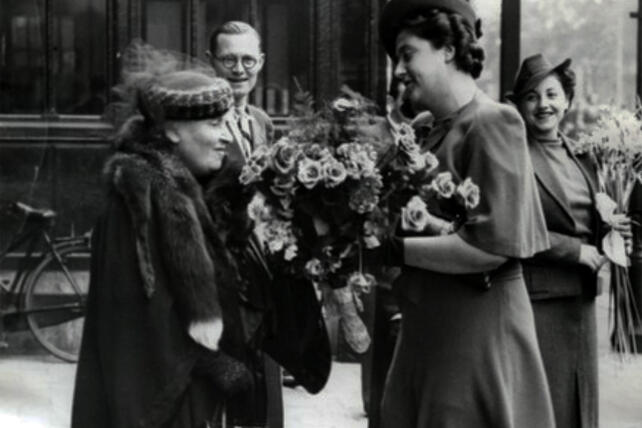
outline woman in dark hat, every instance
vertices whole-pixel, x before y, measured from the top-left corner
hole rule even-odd
[[[388,253],[402,263],[402,273],[394,285],[399,294],[402,313],[401,333],[388,377],[382,405],[382,426],[389,428],[437,428],[456,427],[521,428],[549,428],[554,426],[553,412],[544,370],[536,339],[533,316],[519,260],[549,248],[548,239],[528,153],[523,122],[515,110],[493,101],[477,87],[475,80],[482,71],[484,52],[477,42],[482,30],[471,6],[464,0],[391,0],[383,9],[380,24],[381,37],[388,54],[398,63],[393,73],[404,81],[412,104],[430,110],[436,122],[423,147],[438,156],[441,170],[451,172],[455,181],[460,182],[469,177],[481,188],[480,204],[468,213],[467,221],[454,234],[442,236],[408,237],[395,240]],[[450,207],[438,201],[431,208],[433,212],[452,219]]]
[[[225,202],[217,199],[217,193],[203,190],[208,182],[221,182],[217,172],[226,164],[226,152],[232,137],[226,125],[226,117],[233,103],[232,91],[227,81],[196,71],[173,71],[139,84],[137,103],[141,114],[133,117],[123,126],[117,138],[117,151],[108,160],[104,173],[108,191],[104,212],[94,229],[90,286],[82,346],[76,379],[72,421],[72,427],[191,427],[219,426],[225,400],[253,386],[254,375],[245,366],[253,354],[249,347],[256,324],[241,318],[237,294],[240,280],[238,262],[252,258],[242,252],[232,257],[225,244],[225,233],[243,233],[245,227],[240,220],[236,229],[212,216],[207,206],[221,208]],[[245,263],[243,277],[253,281],[264,274],[257,263]]]
[[[551,244],[551,248],[523,262],[525,278],[533,306],[537,333],[551,392],[557,427],[588,428],[598,426],[598,379],[595,298],[598,293],[597,272],[606,259],[599,250],[599,243],[604,229],[595,207],[595,194],[598,190],[595,167],[588,155],[575,155],[572,150],[575,143],[559,132],[559,126],[570,106],[574,95],[575,75],[570,66],[570,58],[555,67],[540,53],[525,59],[517,75],[512,93],[506,96],[516,104],[527,125],[528,143]],[[625,216],[619,216],[618,229],[630,240],[630,220]]]

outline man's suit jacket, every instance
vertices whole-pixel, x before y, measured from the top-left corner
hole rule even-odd
[[[594,296],[598,294],[596,273],[579,263],[580,246],[583,242],[576,234],[575,221],[561,184],[547,159],[539,142],[529,139],[529,148],[551,244],[551,248],[523,261],[524,275],[531,299],[536,300],[584,294]],[[571,148],[574,143],[562,135],[562,142],[570,153],[572,161],[578,165],[588,184],[593,201],[598,188],[595,164],[589,155],[573,155]],[[596,211],[593,216],[592,235],[587,244],[598,246],[601,235],[601,223],[599,215]]]

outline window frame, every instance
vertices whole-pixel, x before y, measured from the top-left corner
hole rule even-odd
[[[44,24],[45,74],[44,111],[40,113],[24,114],[4,113],[0,114],[0,142],[15,142],[48,141],[52,142],[59,141],[104,141],[107,136],[113,132],[113,127],[99,115],[63,114],[54,111],[54,85],[50,84],[53,74],[53,63],[52,58],[55,53],[53,42],[53,27],[52,23],[54,18],[53,0],[44,0]],[[115,18],[123,5],[134,3],[127,0],[105,0],[106,12],[105,16],[106,46],[105,56],[106,62],[107,84],[110,88],[115,81],[118,54],[115,48],[117,37],[117,27],[121,27]]]

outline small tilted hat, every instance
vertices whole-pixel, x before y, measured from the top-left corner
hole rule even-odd
[[[474,10],[468,1],[464,0],[391,0],[385,4],[380,17],[379,26],[379,34],[384,47],[389,56],[394,58],[395,54],[396,42],[397,37],[403,26],[404,22],[408,19],[426,12],[431,9],[439,9],[444,11],[457,13],[462,16],[465,24],[475,32],[479,24]]]
[[[154,79],[143,87],[141,94],[144,113],[156,120],[200,120],[220,117],[230,109],[234,102],[232,90],[226,79],[210,76],[199,71],[177,71]]]
[[[523,60],[514,82],[512,91],[506,93],[505,97],[511,101],[516,102],[526,93],[537,86],[544,78],[553,73],[557,73],[562,72],[571,65],[571,59],[567,58],[561,63],[555,66],[548,61],[548,59],[541,54],[535,54]]]

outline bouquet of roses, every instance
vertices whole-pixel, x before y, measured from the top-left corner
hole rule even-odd
[[[356,311],[361,307],[360,295],[369,292],[376,282],[375,276],[369,273],[364,265],[364,250],[378,247],[383,239],[394,233],[399,217],[402,229],[425,234],[454,232],[456,226],[429,213],[425,202],[436,197],[461,201],[464,210],[477,204],[480,191],[469,179],[457,187],[449,173],[437,173],[438,161],[432,153],[421,151],[410,125],[398,126],[376,115],[374,103],[344,88],[344,95],[316,113],[311,107],[300,109],[302,113],[293,121],[290,132],[270,147],[261,147],[252,153],[240,176],[241,184],[255,188],[256,195],[248,207],[249,216],[254,222],[254,232],[264,244],[273,264],[295,276],[305,276],[315,283],[326,286],[338,307],[348,342],[357,352],[364,352],[369,345],[369,337]]]
[[[637,115],[631,112],[610,107],[603,107],[597,125],[593,132],[583,138],[578,148],[578,152],[589,153],[596,160],[600,192],[596,194],[596,207],[602,220],[609,225],[615,224],[617,214],[627,212],[635,183],[642,180],[642,125]],[[625,248],[625,240],[617,230],[611,229],[603,238],[602,247],[612,266],[611,296],[610,301],[613,327],[612,342],[616,349],[624,352],[635,351],[634,331],[639,322],[639,315],[636,310],[630,279],[628,273],[629,260]]]
[[[395,143],[383,157],[380,166],[384,181],[385,194],[381,197],[380,209],[387,212],[387,219],[400,215],[399,226],[403,234],[440,235],[454,233],[466,219],[466,213],[479,205],[480,188],[469,178],[456,185],[450,172],[438,172],[439,161],[431,151],[422,151],[416,139],[413,128],[406,124],[399,125],[391,123],[391,130]],[[430,212],[428,206],[440,199],[443,205],[446,199],[450,220],[446,220],[439,215]]]

